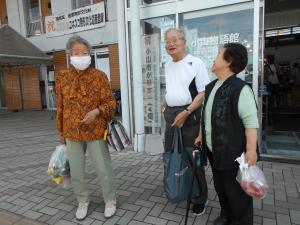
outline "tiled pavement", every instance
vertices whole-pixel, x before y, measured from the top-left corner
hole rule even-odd
[[[27,218],[23,216],[17,214],[4,210],[0,210],[0,224],[3,225],[47,225],[44,223],[42,223],[38,221],[34,221],[33,219]]]
[[[88,160],[87,167],[87,181],[92,203],[89,209],[89,216],[79,224],[74,218],[76,202],[71,190],[62,190],[57,188],[47,176],[46,172],[50,155],[58,143],[58,137],[55,128],[55,123],[48,112],[29,112],[7,113],[1,112],[0,118],[0,225],[12,224],[25,225],[38,223],[62,225],[74,225],[78,224],[87,225],[111,225],[115,224],[124,225],[170,225],[183,224],[185,209],[185,204],[169,204],[164,195],[162,184],[162,178],[163,170],[161,157],[135,153],[131,151],[117,154],[113,152],[112,156],[118,189],[118,208],[117,215],[106,221],[103,215],[104,204],[100,192],[97,178]],[[261,201],[255,200],[254,220],[255,224],[272,225],[300,225],[300,165],[264,162],[258,163],[263,169],[272,188],[265,199]],[[206,213],[200,217],[189,216],[189,224],[211,224],[219,212],[219,204],[213,187],[211,171],[208,167],[206,172],[209,189],[209,201]],[[25,216],[34,220],[24,219]]]

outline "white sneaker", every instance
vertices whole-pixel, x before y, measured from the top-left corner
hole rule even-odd
[[[107,218],[109,218],[113,216],[116,212],[116,201],[108,201],[105,205],[104,217]]]
[[[85,219],[85,218],[87,215],[88,208],[89,204],[89,202],[85,203],[79,203],[76,213],[76,218],[77,220],[81,220]]]

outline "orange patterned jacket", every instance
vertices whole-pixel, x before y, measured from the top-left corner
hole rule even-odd
[[[80,74],[73,68],[59,72],[56,81],[57,107],[57,112],[56,121],[57,127],[61,135],[67,139],[75,141],[89,141],[103,139],[108,123],[111,119],[115,111],[116,105],[116,101],[111,89],[110,84],[105,73],[94,68],[90,67],[81,74]],[[81,121],[85,116],[89,112],[97,108],[99,109],[100,113],[92,123],[88,125],[82,124]]]

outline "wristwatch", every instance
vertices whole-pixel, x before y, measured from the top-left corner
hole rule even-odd
[[[187,107],[185,110],[188,114],[189,116],[191,113],[191,112]]]

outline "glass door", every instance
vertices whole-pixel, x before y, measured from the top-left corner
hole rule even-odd
[[[296,63],[300,63],[299,57],[293,53],[299,52],[300,47],[299,42],[295,41],[298,34],[297,29],[293,29],[294,22],[286,22],[285,27],[281,27],[272,18],[272,14],[274,7],[271,1],[265,1],[261,15],[265,22],[260,30],[264,31],[262,37],[264,56],[264,73],[260,82],[260,86],[262,125],[262,139],[261,143],[262,149],[262,153],[266,156],[272,158],[277,157],[295,160],[300,160],[300,90],[295,81],[295,68],[292,67]],[[290,18],[295,18],[291,11],[286,11],[284,8],[289,6],[284,3],[276,4],[277,14],[283,18],[289,14]],[[273,79],[274,76],[278,78]]]
[[[109,54],[107,49],[105,50],[101,50],[95,51],[95,67],[100,70],[104,72],[107,76],[108,80],[111,81],[110,72],[110,67]]]

